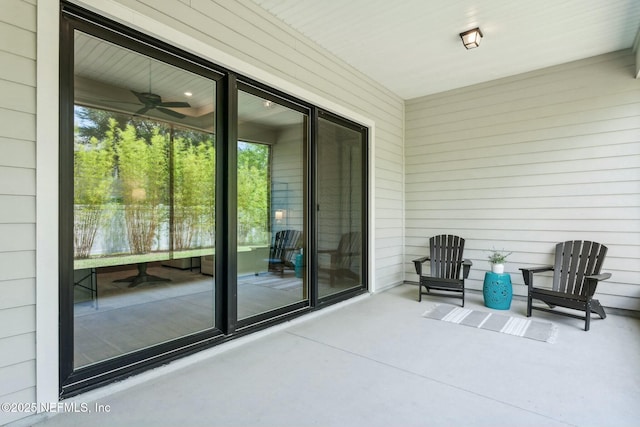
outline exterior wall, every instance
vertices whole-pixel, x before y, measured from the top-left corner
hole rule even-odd
[[[36,159],[36,6],[30,2],[15,0],[8,0],[3,4],[0,16],[0,100],[0,322],[0,402],[35,402],[36,369],[35,365],[36,295],[35,289],[36,209],[35,199],[36,189],[35,171]],[[18,418],[21,414],[0,412],[0,425]]]
[[[599,284],[597,296],[605,306],[640,310],[640,144],[640,81],[634,78],[635,57],[629,49],[409,101],[406,106],[406,277],[409,282],[417,280],[409,260],[424,254],[429,236],[442,233],[458,234],[467,239],[465,256],[474,262],[468,286],[481,290],[489,252],[492,248],[513,251],[505,270],[512,274],[515,293],[525,295],[525,287],[518,267],[551,264],[555,243],[566,240],[595,240],[610,247],[603,271],[612,272],[612,279]]]

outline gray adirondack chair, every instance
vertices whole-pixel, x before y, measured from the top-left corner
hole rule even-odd
[[[525,268],[520,268],[525,282],[528,288],[527,305],[527,317],[531,316],[533,310],[538,310],[585,320],[584,330],[588,331],[590,327],[591,312],[598,314],[602,319],[606,318],[606,314],[600,302],[593,298],[598,282],[610,278],[611,273],[601,273],[601,268],[607,252],[607,247],[599,243],[587,241],[568,241],[556,244],[555,264],[546,266]],[[550,289],[534,286],[534,274],[553,270],[553,281]],[[584,311],[584,316],[552,309],[557,306]],[[533,306],[533,299],[543,301],[550,308]]]
[[[413,260],[416,272],[419,277],[419,291],[418,302],[422,300],[422,295],[431,295],[460,298],[464,308],[465,294],[464,280],[468,277],[472,263],[469,259],[463,259],[465,240],[459,236],[451,235],[438,235],[430,238],[430,251],[428,256]],[[423,274],[423,264],[426,260],[430,262],[430,271],[428,275]],[[431,290],[440,291],[434,294]],[[424,287],[427,292],[422,292]]]

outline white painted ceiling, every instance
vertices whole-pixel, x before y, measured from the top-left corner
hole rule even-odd
[[[334,0],[252,0],[257,4],[338,57],[404,99],[436,93],[631,47],[640,28],[640,0]],[[478,49],[465,50],[458,33],[479,26],[485,35]]]

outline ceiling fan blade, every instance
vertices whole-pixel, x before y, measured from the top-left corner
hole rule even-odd
[[[185,115],[162,107],[157,107],[157,111],[158,110],[168,115],[172,116],[176,118],[180,118],[181,119],[186,117]]]
[[[149,106],[145,106],[136,112],[135,114],[144,114],[150,110],[154,107]]]
[[[131,91],[138,99],[142,104],[148,104],[148,100],[144,97],[142,93],[131,90]]]
[[[187,102],[162,102],[157,106],[166,107],[185,108],[189,108],[191,107],[189,103]]]

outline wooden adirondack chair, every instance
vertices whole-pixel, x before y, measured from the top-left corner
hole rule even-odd
[[[330,277],[330,286],[334,285],[337,277],[345,276],[355,279],[359,279],[360,275],[352,270],[353,266],[357,263],[361,254],[362,240],[362,236],[359,231],[345,233],[342,235],[337,248],[329,250],[319,250],[318,254],[329,254],[331,257],[329,266],[320,268],[320,270],[328,270]]]
[[[464,307],[465,290],[464,281],[468,277],[472,263],[469,259],[463,259],[463,255],[465,240],[460,237],[452,235],[438,235],[430,238],[430,255],[417,259],[413,260],[416,272],[419,276],[419,294],[418,301],[420,302],[423,295],[433,295],[457,298],[462,299],[462,307]],[[430,261],[430,271],[429,275],[423,275],[422,264],[427,261]],[[445,292],[431,293],[432,289]],[[423,293],[423,286],[427,290]]]
[[[268,264],[269,270],[280,272],[281,277],[284,273],[284,269],[287,268],[294,269],[293,257],[297,249],[299,249],[299,243],[301,232],[297,230],[282,230],[275,233],[273,244],[270,249]]]
[[[590,326],[591,313],[597,313],[603,320],[607,315],[599,301],[593,298],[598,282],[610,278],[611,273],[600,273],[603,262],[607,251],[607,247],[596,242],[584,241],[567,241],[556,245],[555,264],[547,266],[526,268],[520,268],[528,289],[527,317],[531,316],[533,309],[581,319],[585,321],[584,331],[588,331]],[[534,274],[547,271],[554,271],[551,289],[535,287],[533,281]],[[583,311],[585,316],[577,315],[556,310],[551,310],[556,306]],[[549,308],[532,306],[533,299],[541,300],[547,304]]]

